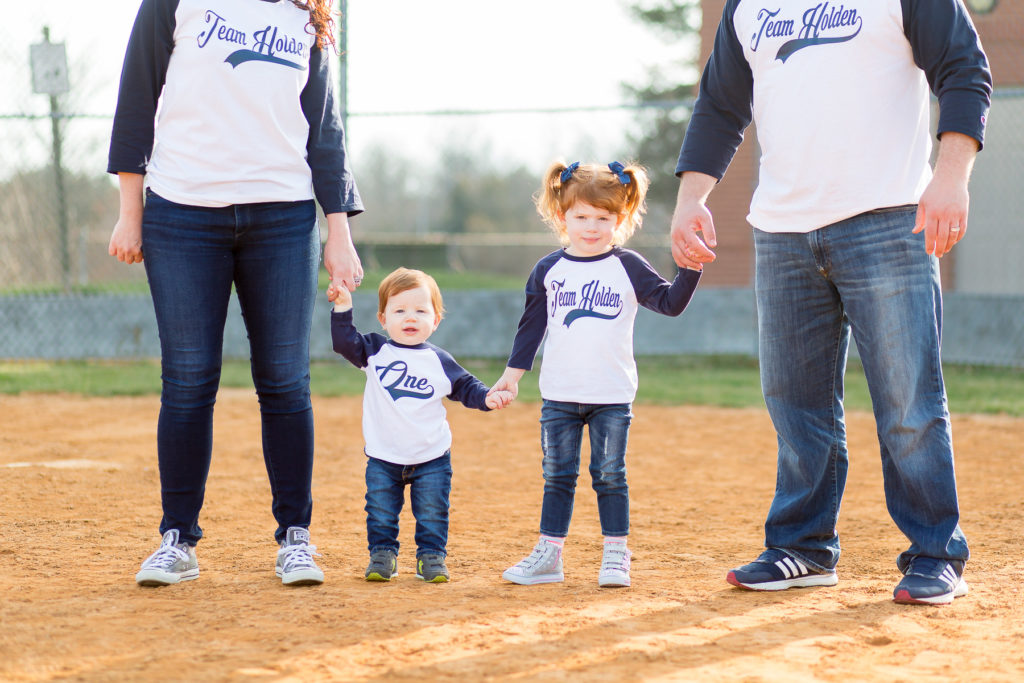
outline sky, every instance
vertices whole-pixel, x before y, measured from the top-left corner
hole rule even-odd
[[[372,113],[449,110],[599,107],[627,102],[621,84],[645,85],[650,67],[681,62],[688,55],[688,46],[667,44],[629,16],[627,0],[522,0],[513,4],[481,0],[348,0],[348,68],[349,150],[354,161],[372,145],[384,145],[405,157],[428,162],[447,144],[457,142],[489,155],[495,162],[536,166],[538,174],[553,158],[609,154],[621,149],[634,121],[634,113],[577,112],[565,114],[500,115],[485,117],[368,116]],[[17,84],[0,98],[0,114],[48,111],[48,97],[31,93],[31,79],[26,73],[29,44],[41,41],[42,25],[49,25],[52,42],[65,42],[74,94],[66,98],[68,109],[103,116],[113,111],[122,59],[139,0],[49,0],[43,3],[8,3],[6,26],[0,29],[0,82]]]

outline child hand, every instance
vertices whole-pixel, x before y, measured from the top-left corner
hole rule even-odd
[[[350,291],[346,288],[337,286],[332,282],[327,289],[327,297],[329,301],[334,303],[334,310],[337,312],[343,312],[352,309],[352,296]]]
[[[492,392],[488,394],[485,401],[488,408],[492,410],[499,410],[509,405],[515,398],[511,391],[501,390],[496,391],[492,390]]]
[[[522,369],[510,368],[506,368],[503,374],[495,384],[490,388],[489,395],[502,391],[510,392],[514,400],[518,395],[518,382],[526,371]]]

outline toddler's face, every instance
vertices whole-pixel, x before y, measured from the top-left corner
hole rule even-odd
[[[607,252],[612,248],[616,228],[622,220],[622,216],[578,200],[564,215],[569,245],[567,252],[574,256],[594,256]]]
[[[429,290],[422,286],[392,295],[388,300],[383,313],[378,315],[380,322],[390,338],[394,341],[406,345],[416,345],[427,340],[440,323],[441,317],[434,309]]]

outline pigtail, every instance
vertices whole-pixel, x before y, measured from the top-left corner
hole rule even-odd
[[[561,239],[564,233],[564,213],[568,207],[563,205],[564,196],[563,188],[571,179],[573,171],[579,166],[578,162],[568,166],[564,161],[556,161],[548,169],[543,177],[541,188],[534,196],[534,202],[537,210],[542,219]]]
[[[634,163],[630,163],[623,168],[621,172],[631,181],[623,186],[626,191],[624,211],[624,222],[628,225],[629,235],[641,227],[643,218],[647,208],[645,199],[649,186],[649,178],[644,167]]]

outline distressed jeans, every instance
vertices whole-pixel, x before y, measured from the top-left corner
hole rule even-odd
[[[631,404],[586,404],[545,400],[542,406],[541,421],[544,485],[540,530],[541,534],[559,537],[567,537],[573,509],[575,490],[580,468],[583,426],[588,426],[591,447],[590,472],[596,495],[602,534],[606,536],[626,536],[629,532],[629,504],[625,459],[629,428],[632,417]]]
[[[787,550],[810,565],[828,570],[836,566],[840,553],[837,523],[848,467],[843,397],[848,348],[851,332],[866,373],[876,424],[888,512],[911,544],[896,560],[901,570],[916,555],[965,561],[970,553],[960,527],[949,415],[940,359],[942,308],[938,260],[925,252],[923,234],[912,234],[916,207],[906,205],[865,213],[808,233],[767,233],[755,230],[756,280],[761,378],[765,401],[779,439],[776,491],[765,525],[767,547]]]

